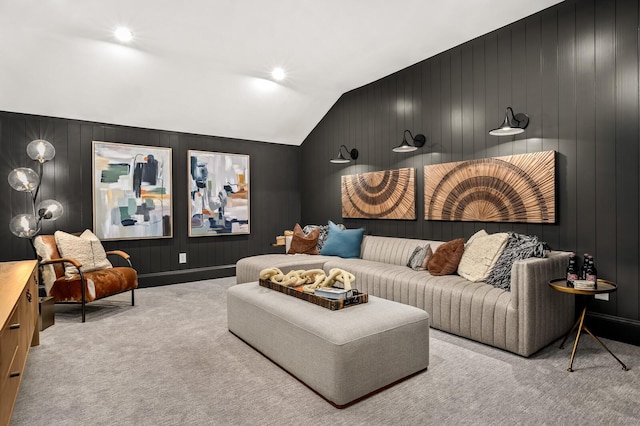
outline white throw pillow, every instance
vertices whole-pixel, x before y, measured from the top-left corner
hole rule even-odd
[[[497,234],[479,235],[474,235],[466,245],[462,258],[458,266],[458,274],[468,280],[474,282],[480,282],[485,281],[506,246],[509,237],[509,233],[495,233]]]
[[[56,231],[54,235],[61,257],[68,258],[73,258],[82,264],[81,268],[82,272],[88,272],[108,268],[112,268],[112,264],[109,261],[100,240],[89,230],[85,230],[79,237],[60,231]],[[72,264],[65,263],[65,278],[70,279],[74,278],[78,275],[77,270]]]
[[[465,244],[465,248],[470,245],[473,241],[473,240],[477,238],[482,237],[489,235],[483,228],[482,230],[478,231],[469,238]]]

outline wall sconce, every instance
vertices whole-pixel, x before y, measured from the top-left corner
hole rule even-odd
[[[414,137],[409,130],[405,130],[403,136],[403,140],[401,144],[393,149],[393,152],[411,152],[416,150],[424,145],[426,141],[426,137],[422,134],[418,134]],[[406,132],[410,135],[413,145],[408,143],[406,137]]]
[[[490,131],[489,134],[496,136],[503,136],[514,135],[518,134],[523,133],[529,122],[529,118],[526,114],[522,113],[514,114],[512,107],[507,107],[505,114],[505,119],[501,126],[497,128]],[[511,114],[511,118],[509,118],[509,111]]]
[[[355,149],[349,150],[345,145],[341,145],[339,148],[338,154],[336,158],[333,158],[329,161],[332,163],[339,164],[344,163],[348,163],[352,160],[356,160],[357,159],[359,154],[357,149]],[[349,154],[350,158],[350,159],[344,157],[342,153],[342,147]]]
[[[20,192],[29,192],[31,196],[32,206],[32,214],[20,214],[12,218],[9,225],[11,232],[15,235],[21,238],[32,238],[40,232],[42,220],[55,220],[63,214],[63,206],[57,201],[52,199],[44,200],[36,205],[36,201],[42,180],[43,170],[44,163],[54,158],[55,154],[55,149],[52,144],[45,140],[37,139],[28,144],[27,149],[27,153],[31,159],[39,162],[39,174],[30,168],[17,168],[11,171],[8,176],[8,181],[11,187]]]

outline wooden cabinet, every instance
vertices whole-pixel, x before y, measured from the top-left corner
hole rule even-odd
[[[9,262],[0,263],[0,323],[1,327],[0,332],[0,426],[9,424],[27,358],[29,347],[39,345],[38,313],[37,260]]]

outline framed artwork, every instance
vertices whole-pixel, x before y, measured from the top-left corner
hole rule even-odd
[[[189,210],[189,237],[218,235],[250,234],[249,155],[189,150],[188,154]]]
[[[546,223],[556,223],[555,188],[555,151],[540,152],[424,166],[425,220],[501,222]]]
[[[95,235],[102,240],[146,239],[151,238],[171,238],[173,229],[172,198],[172,149],[168,148],[93,141],[92,146],[93,216],[93,227]]]
[[[411,220],[416,219],[416,168],[405,168],[393,170],[370,172],[352,175],[341,176],[342,218],[390,219]]]

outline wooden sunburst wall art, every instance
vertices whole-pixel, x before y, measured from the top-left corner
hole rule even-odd
[[[416,186],[415,180],[416,172],[415,168],[405,168],[401,169],[341,176],[342,218],[396,219],[402,219],[411,220],[416,219]]]
[[[424,166],[425,192],[425,220],[541,223],[555,223],[555,151],[542,152]]]

